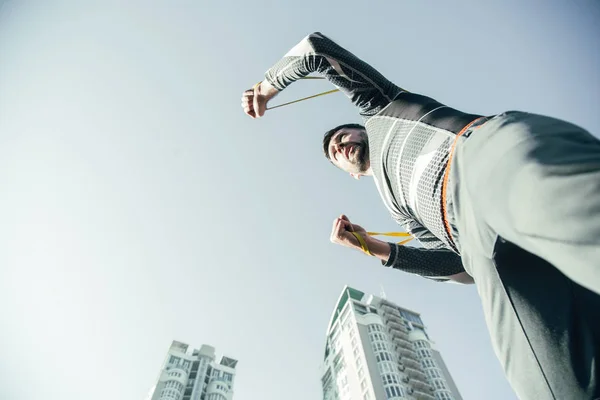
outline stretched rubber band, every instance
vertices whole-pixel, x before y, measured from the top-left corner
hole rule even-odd
[[[330,94],[335,93],[340,91],[340,89],[334,89],[332,90],[326,91],[313,95],[302,98],[281,104],[274,106],[266,108],[266,110],[270,110],[297,103],[314,98]],[[320,77],[313,77],[308,76],[300,79],[321,80],[326,78]],[[255,89],[263,82],[259,82],[254,85],[253,89]]]
[[[402,237],[408,238],[397,243],[400,245],[410,242],[413,238],[412,235],[406,232],[365,232],[370,236],[379,236]],[[366,243],[366,242],[362,236],[356,232],[351,232],[356,238],[359,242],[363,251],[368,255],[373,256]]]
[[[399,242],[396,244],[403,245],[413,240],[413,236],[409,233],[405,232],[368,232],[366,233],[370,236],[380,236],[399,237],[403,237],[408,238]]]
[[[323,92],[310,96],[299,99],[281,104],[271,107],[266,108],[266,110],[272,110],[281,107],[289,105],[303,101],[318,97],[334,93],[339,91],[339,89],[334,89],[332,90]]]

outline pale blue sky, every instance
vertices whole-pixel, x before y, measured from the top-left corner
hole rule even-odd
[[[288,400],[318,399],[326,325],[339,292],[346,283],[364,291],[378,293],[383,283],[389,299],[421,313],[465,399],[513,400],[514,396],[491,349],[475,287],[441,284],[379,267],[376,261],[328,242],[332,220],[342,212],[371,230],[396,230],[369,178],[356,182],[331,166],[321,154],[321,132],[342,122],[361,122],[347,99],[338,94],[270,112],[258,122],[244,116],[238,103],[242,92],[261,78],[266,69],[309,32],[321,31],[383,72],[397,84],[469,112],[489,114],[516,109],[548,114],[573,121],[597,134],[600,130],[600,9],[596,0],[556,1],[376,1],[280,2],[259,0],[250,2],[146,2],[82,2],[6,3],[0,14],[0,369],[2,399],[141,400],[153,384],[171,340],[176,339],[198,346],[205,342],[239,360],[235,399]],[[326,82],[301,82],[275,100],[282,101],[329,88]]]

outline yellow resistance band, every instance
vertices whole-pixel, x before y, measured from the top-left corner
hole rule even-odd
[[[399,246],[407,243],[410,242],[413,238],[409,233],[405,232],[382,232],[384,233],[376,232],[366,232],[370,236],[383,236],[398,237],[402,237],[409,238],[398,242]],[[351,232],[356,238],[359,242],[363,251],[368,255],[373,256],[373,255],[368,248],[366,242],[363,237],[359,234],[355,232]]]
[[[351,232],[356,238],[359,242],[363,251],[364,252],[369,255],[372,256],[374,256],[373,255],[368,248],[368,247],[363,237],[359,234],[355,232]]]
[[[330,94],[340,91],[339,89],[335,89],[323,92],[310,96],[299,99],[278,105],[271,107],[266,108],[266,110],[270,110],[299,102],[314,98]],[[326,78],[318,77],[304,77],[300,79],[310,79],[314,80],[318,79],[321,80]],[[255,86],[256,87],[262,82],[258,82]]]
[[[370,236],[382,236],[397,237],[401,237],[408,238],[397,243],[401,245],[405,244],[409,242],[414,238],[409,233],[405,232],[381,232],[383,233],[377,232],[368,232],[366,233]]]

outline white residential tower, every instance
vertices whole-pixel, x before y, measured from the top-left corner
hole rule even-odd
[[[377,296],[366,294],[358,290],[346,286],[340,296],[329,323],[322,380],[324,400],[462,400],[457,388],[433,342],[430,338],[418,313],[406,309]]]
[[[232,400],[237,360],[223,356],[218,363],[215,359],[215,348],[204,344],[200,349],[188,349],[188,345],[177,341],[173,341],[168,351],[167,356],[162,367],[158,381],[149,394],[148,400]]]

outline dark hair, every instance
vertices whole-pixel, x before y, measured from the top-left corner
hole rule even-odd
[[[323,139],[323,150],[325,155],[327,159],[330,159],[329,152],[329,146],[331,139],[335,133],[344,128],[351,129],[358,129],[365,130],[365,127],[362,125],[354,123],[350,123],[346,124],[342,124],[326,132]]]

